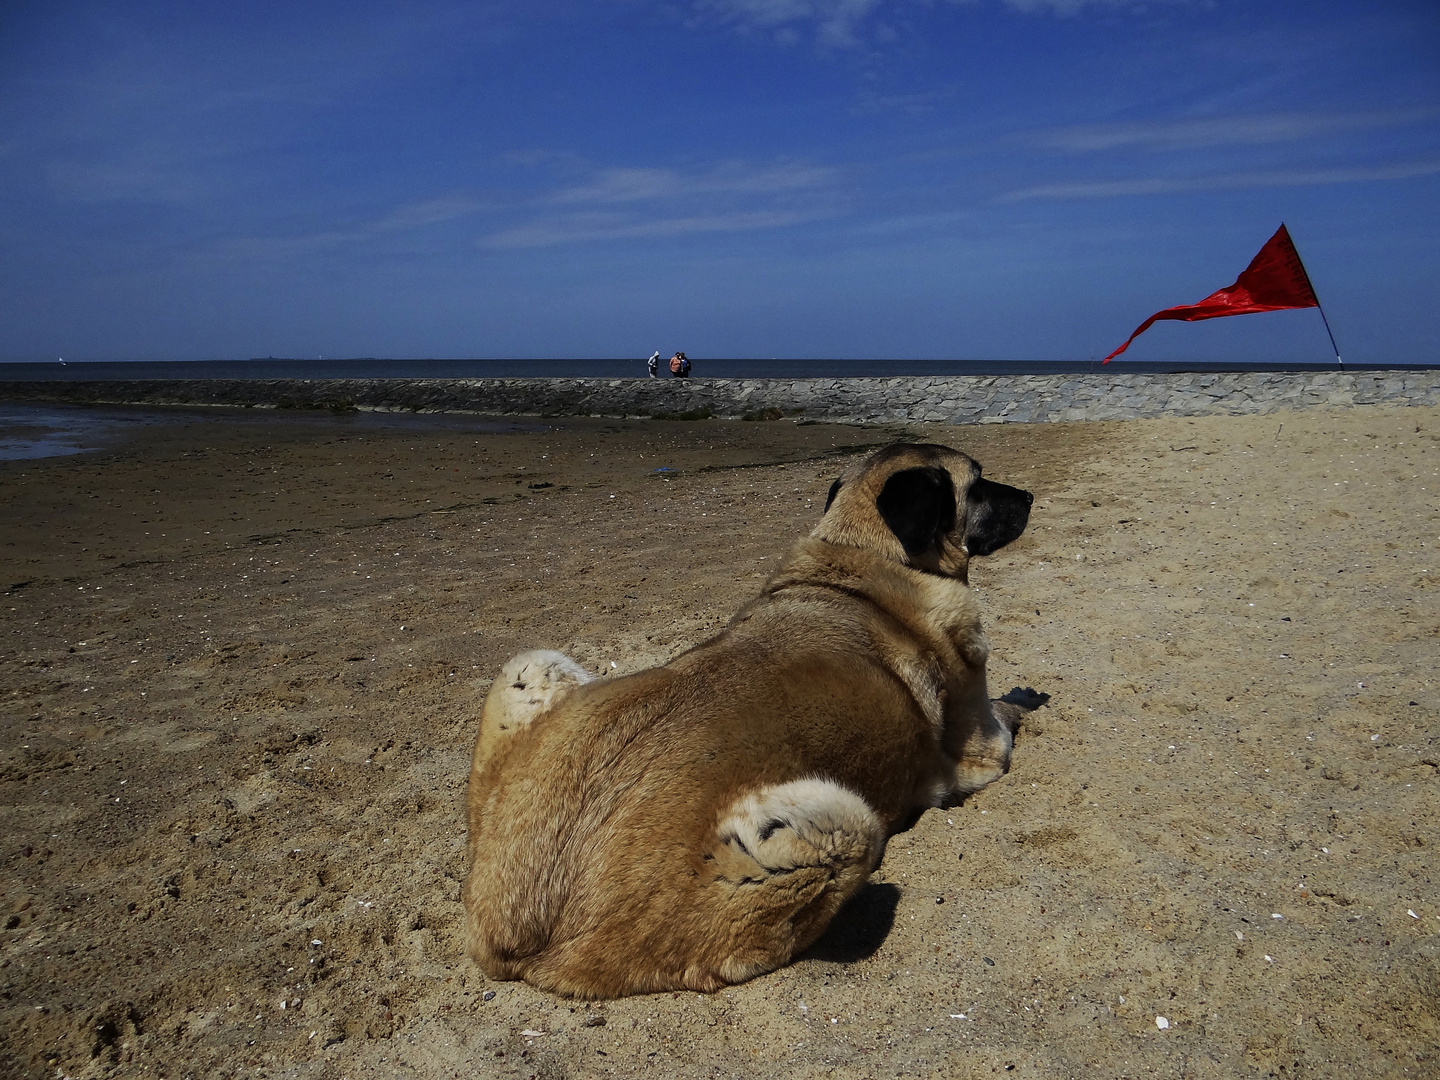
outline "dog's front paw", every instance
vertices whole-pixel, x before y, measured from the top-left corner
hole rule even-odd
[[[1037,691],[1031,687],[1021,687],[1017,686],[995,701],[1014,705],[1025,711],[1032,711],[1047,703],[1052,695]]]
[[[1030,687],[1017,687],[1013,688],[1003,696],[992,700],[992,710],[997,719],[1008,727],[1012,733],[1019,727],[1024,716],[1046,704],[1051,699],[1049,694],[1037,691]]]

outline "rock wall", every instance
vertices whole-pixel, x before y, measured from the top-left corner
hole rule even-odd
[[[1440,369],[1395,369],[1363,372],[1243,372],[1163,374],[1087,373],[1082,374],[818,379],[493,379],[181,380],[0,382],[0,398],[16,401],[474,413],[488,415],[564,416],[581,415],[696,419],[702,417],[769,419],[790,416],[849,422],[925,421],[952,424],[1130,419],[1168,415],[1234,415],[1331,405],[1391,404],[1440,405]]]

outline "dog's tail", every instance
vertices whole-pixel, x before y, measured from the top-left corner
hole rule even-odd
[[[882,853],[885,836],[880,819],[861,797],[833,781],[815,778],[773,785],[739,797],[723,814],[704,857],[712,872],[708,887],[720,902],[720,919],[712,925],[711,970],[725,983],[738,983],[784,964],[818,938],[843,903],[863,884]]]
[[[558,700],[577,687],[591,681],[593,677],[571,658],[553,650],[533,650],[516,655],[506,662],[492,685],[485,702],[472,767],[478,773],[500,743],[530,725],[538,716],[555,706]]]

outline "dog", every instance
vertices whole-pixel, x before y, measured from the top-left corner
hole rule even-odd
[[[1014,727],[1027,706],[989,699],[986,681],[987,642],[968,579],[968,563],[1017,539],[1027,525],[1033,495],[983,478],[977,462],[943,445],[897,444],[846,470],[832,485],[821,520],[762,589],[718,635],[657,668],[599,681],[558,651],[525,652],[508,661],[486,696],[467,792],[469,873],[462,889],[467,951],[492,979],[521,979],[560,995],[594,999],[681,989],[710,992],[778,968],[811,944],[879,862],[886,840],[928,808],[980,789],[1008,771]]]

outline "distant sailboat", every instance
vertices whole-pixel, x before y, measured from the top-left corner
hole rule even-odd
[[[62,358],[58,358],[57,361],[61,366],[66,366],[66,362]]]

